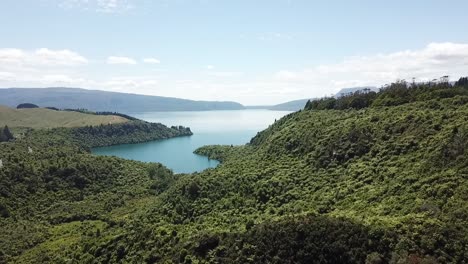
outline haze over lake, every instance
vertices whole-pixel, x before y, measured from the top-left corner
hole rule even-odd
[[[253,136],[258,132],[266,128],[276,120],[290,112],[284,111],[258,110],[235,110],[231,111],[170,112],[155,112],[131,113],[131,115],[143,120],[151,122],[159,122],[168,126],[181,125],[190,127],[194,135],[187,137],[182,137],[160,140],[137,144],[129,144],[98,148],[94,149],[93,153],[99,155],[111,155],[119,157],[147,162],[160,162],[177,173],[187,173],[204,170],[204,169],[217,166],[218,162],[214,160],[210,160],[206,157],[193,154],[195,149],[204,145],[220,144],[227,145],[240,145],[248,143]]]

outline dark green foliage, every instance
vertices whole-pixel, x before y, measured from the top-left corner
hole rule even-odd
[[[117,112],[103,111],[90,111],[86,109],[73,109],[65,108],[67,109],[63,109],[63,111],[67,111],[78,112],[87,114],[100,115],[106,115],[119,116],[125,118],[129,120],[140,120],[132,116]],[[56,107],[54,110],[58,110]]]
[[[0,204],[0,217],[6,218],[10,216],[10,214],[8,208],[2,204]]]
[[[192,181],[188,187],[187,190],[188,195],[193,199],[197,198],[199,196],[200,192],[200,188],[198,184],[194,181]]]
[[[468,86],[466,83],[466,78],[462,78],[452,86],[446,81],[423,83],[417,83],[409,84],[404,81],[399,81],[387,86],[383,87],[376,93],[368,89],[356,92],[337,98],[325,98],[316,100],[308,101],[305,107],[306,110],[318,110],[333,109],[337,110],[354,109],[360,109],[368,107],[395,106],[418,101],[423,101],[435,99],[450,98],[460,95],[468,95]]]
[[[455,86],[464,87],[464,88],[468,88],[468,77],[463,77],[459,79],[455,84]]]
[[[278,222],[268,221],[244,233],[229,235],[221,244],[222,250],[217,250],[216,253],[220,263],[343,263],[364,263],[367,257],[378,255],[389,261],[391,244],[395,242],[397,235],[380,230],[373,230],[368,227],[343,219],[337,219],[320,216],[301,216],[296,218],[288,217]]]
[[[44,107],[47,109],[58,111],[59,111],[59,109],[55,107]]]
[[[132,121],[124,123],[107,125],[81,127],[71,129],[72,138],[76,140],[80,144],[89,147],[106,146],[119,144],[144,142],[159,139],[164,139],[177,136],[184,136],[193,135],[189,128],[181,127],[175,127],[169,128],[159,123],[152,123],[141,121]]]
[[[8,126],[6,126],[2,129],[0,129],[0,142],[4,142],[9,141],[13,139],[14,139],[14,137],[10,130],[9,130]]]
[[[219,245],[220,241],[219,237],[215,235],[205,235],[198,239],[198,243],[194,250],[196,254],[202,257],[205,257],[207,253],[211,250],[213,250]]]
[[[31,103],[22,103],[16,106],[18,107],[15,108],[20,109],[34,108],[38,108],[40,107],[36,105]]]
[[[235,154],[232,152],[238,152],[239,149],[232,146],[215,145],[211,145],[209,146],[204,146],[199,148],[194,151],[194,153],[199,155],[206,156],[210,159],[212,159],[217,160],[222,162],[224,160],[230,155]]]
[[[351,108],[354,109],[360,109],[365,108],[370,106],[373,101],[377,97],[377,93],[374,92],[369,89],[363,89],[365,90],[355,92],[338,98],[325,98],[317,100],[308,101],[304,109],[311,110],[318,110],[333,109],[342,110]]]

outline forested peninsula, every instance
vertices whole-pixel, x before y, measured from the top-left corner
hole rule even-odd
[[[325,98],[308,102],[304,109],[287,115],[259,133],[245,146],[206,146],[195,152],[223,161],[218,167],[194,174],[175,174],[160,164],[139,162],[90,154],[89,147],[125,143],[189,134],[189,130],[179,127],[162,129],[142,121],[88,127],[27,130],[24,135],[0,144],[0,262],[23,263],[325,263],[465,263],[468,256],[468,80],[463,78],[453,84],[444,80],[426,83],[408,83],[400,81],[382,88],[379,92],[362,91],[337,98]]]

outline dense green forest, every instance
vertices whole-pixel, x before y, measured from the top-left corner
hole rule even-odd
[[[378,92],[356,93],[327,102],[330,98],[308,103],[305,109],[286,116],[259,133],[245,146],[205,146],[195,152],[223,161],[218,167],[200,173],[175,175],[160,164],[136,162],[117,158],[92,156],[87,149],[92,146],[124,142],[117,140],[107,141],[106,136],[118,134],[128,138],[146,128],[126,128],[124,123],[118,126],[71,129],[33,130],[19,139],[1,144],[0,158],[3,162],[0,173],[0,262],[27,263],[391,263],[467,263],[468,257],[468,88],[462,79],[454,85],[444,82],[425,84],[395,83]]]
[[[464,96],[468,96],[468,81],[466,77],[461,78],[452,86],[448,81],[448,76],[443,76],[439,82],[416,83],[414,82],[410,84],[403,80],[391,84],[381,88],[378,93],[370,89],[365,89],[350,93],[345,96],[326,98],[311,101],[309,100],[304,108],[307,110],[315,110],[334,109],[338,110],[353,109],[360,109],[368,107],[395,106],[412,102],[421,101],[426,101],[432,99],[451,98],[458,95]]]
[[[94,115],[115,116],[119,116],[129,120],[138,120],[138,119],[132,116],[125,114],[117,112],[113,112],[105,111],[99,112],[92,111],[85,109],[72,109],[68,108],[64,109],[59,109],[55,107],[45,107],[52,110],[61,111],[66,111],[77,112]]]
[[[158,123],[153,123],[136,120],[118,124],[108,125],[90,126],[68,129],[70,130],[65,130],[69,133],[68,137],[79,144],[89,147],[95,147],[131,143],[137,143],[160,139],[164,139],[179,136],[185,136],[192,135],[191,129],[181,126],[173,126],[169,128],[162,124]]]

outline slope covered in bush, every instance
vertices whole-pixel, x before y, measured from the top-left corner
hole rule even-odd
[[[0,246],[5,260],[20,262],[143,263],[463,263],[468,258],[468,97],[459,93],[451,93],[446,86],[447,92],[437,92],[439,97],[421,95],[433,91],[425,91],[415,100],[395,105],[343,109],[303,110],[284,117],[254,137],[248,145],[239,147],[223,146],[206,146],[196,152],[222,160],[221,166],[198,173],[175,176],[160,166],[116,159],[91,156],[69,136],[45,137],[39,133],[32,136],[31,141],[40,142],[44,149],[29,156],[15,159],[16,153],[27,153],[27,141],[3,144],[11,149],[8,160],[15,165],[1,176],[9,179],[17,200],[2,192],[1,223],[9,232],[3,232]]]
[[[455,97],[450,99],[421,101],[393,107],[370,108],[359,110],[300,111],[283,118],[253,139],[250,145],[241,147],[221,146],[204,147],[197,152],[222,159],[223,163],[217,168],[179,178],[172,186],[146,206],[123,228],[127,231],[118,240],[107,242],[89,241],[89,247],[97,249],[99,261],[162,262],[262,263],[307,262],[334,263],[338,262],[403,263],[458,263],[466,260],[468,199],[467,129],[468,107],[466,97]]]

